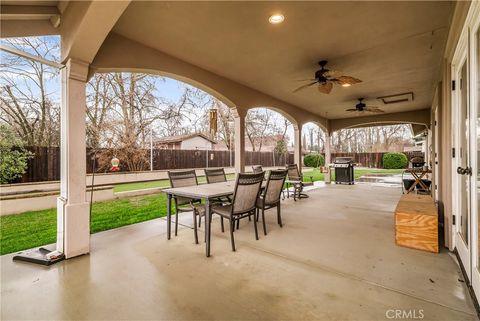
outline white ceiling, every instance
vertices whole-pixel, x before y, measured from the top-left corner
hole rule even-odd
[[[330,119],[352,117],[343,110],[354,107],[357,98],[365,96],[367,104],[379,106],[388,113],[428,108],[432,100],[434,87],[440,73],[440,66],[451,14],[455,5],[450,2],[248,2],[176,2],[138,1],[131,3],[114,27],[115,32],[198,66]],[[330,95],[320,94],[314,86],[297,93],[291,91],[302,84],[299,79],[312,78],[319,59],[328,59],[330,67],[363,80],[363,82],[348,88],[335,87]],[[413,91],[416,99],[412,102],[383,106],[375,97]],[[277,11],[285,15],[285,22],[279,25],[268,24],[268,17]]]

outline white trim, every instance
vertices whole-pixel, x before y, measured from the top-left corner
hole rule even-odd
[[[479,86],[480,56],[480,2],[474,1],[470,6],[453,56],[451,69],[452,73],[451,80],[456,79],[464,62],[467,64],[468,91],[467,95],[468,109],[468,134],[467,143],[469,151],[467,165],[471,167],[473,175],[469,177],[468,208],[469,215],[468,238],[468,247],[463,244],[463,240],[459,234],[460,226],[459,222],[460,194],[463,187],[459,185],[460,178],[456,171],[456,167],[460,165],[459,152],[458,148],[461,142],[459,122],[461,118],[459,105],[460,87],[452,94],[452,121],[454,125],[451,132],[453,146],[457,151],[457,156],[452,162],[452,214],[457,216],[457,224],[452,230],[454,246],[457,250],[468,277],[477,296],[480,296],[479,241],[479,218],[477,189],[479,188],[477,181],[477,174],[479,169],[478,158],[477,136],[479,136],[480,125],[477,125],[478,113],[480,109],[480,98],[478,94]]]
[[[451,70],[452,76],[452,80],[455,80],[456,86],[456,90],[451,92],[452,98],[452,121],[454,125],[452,128],[452,140],[456,153],[455,157],[452,161],[452,213],[456,219],[456,224],[452,231],[452,239],[455,247],[461,259],[468,276],[470,279],[471,265],[471,257],[470,253],[471,243],[471,220],[468,224],[468,238],[466,243],[460,234],[461,222],[461,213],[460,208],[461,204],[459,195],[461,195],[461,188],[460,181],[462,178],[457,172],[457,168],[462,165],[459,155],[460,155],[461,136],[466,134],[459,132],[461,119],[459,106],[460,102],[460,84],[458,80],[461,70],[466,63],[468,84],[470,87],[470,81],[469,76],[470,72],[469,68],[470,66],[468,57],[468,30],[464,28],[467,34],[463,33],[460,38],[452,62]],[[469,99],[470,89],[467,86],[467,103]],[[469,105],[469,112],[472,110]],[[472,216],[467,212],[468,217]],[[468,211],[470,206],[467,205]],[[470,144],[470,139],[467,143]]]

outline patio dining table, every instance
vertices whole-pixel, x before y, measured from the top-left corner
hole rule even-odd
[[[235,185],[235,181],[220,182],[219,183],[203,184],[191,186],[165,189],[163,191],[167,196],[167,239],[171,239],[171,201],[174,196],[195,199],[201,199],[205,201],[205,222],[206,244],[206,256],[210,257],[210,242],[211,226],[210,222],[211,210],[211,204],[212,200],[231,195],[234,193]]]

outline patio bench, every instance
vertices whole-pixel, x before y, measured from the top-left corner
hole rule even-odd
[[[401,198],[395,210],[395,241],[397,245],[437,253],[439,252],[438,239],[438,212],[432,197],[428,195],[404,194]]]

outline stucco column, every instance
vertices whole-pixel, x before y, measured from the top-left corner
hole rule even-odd
[[[302,142],[302,137],[301,126],[298,126],[298,128],[294,128],[294,161],[297,165],[301,174],[302,170],[302,164],[303,166],[302,159],[302,145],[301,140]]]
[[[242,111],[237,110],[237,112],[234,117],[235,137],[234,148],[235,146],[235,173],[243,173],[245,170],[245,119],[246,113]]]
[[[88,64],[70,58],[62,72],[62,94],[61,119],[61,189],[57,204],[57,249],[65,254],[69,258],[88,253],[90,244],[90,227],[89,204],[86,200],[86,111],[86,83],[88,71]]]
[[[325,164],[327,172],[328,173],[325,173],[324,181],[326,184],[330,184],[331,182],[331,170],[329,164],[331,164],[331,138],[330,133],[325,133]]]

